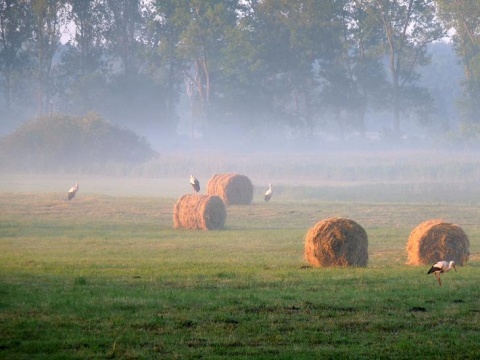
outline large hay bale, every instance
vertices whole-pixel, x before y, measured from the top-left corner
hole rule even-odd
[[[343,218],[329,218],[320,221],[307,232],[305,244],[305,259],[312,265],[318,267],[341,266],[351,266],[366,267],[368,262],[368,238],[366,232],[359,224],[352,220]]]
[[[220,197],[216,196],[194,194],[188,194],[180,197],[174,206],[173,221],[175,228],[197,229],[206,230],[223,229],[226,217],[226,211],[224,203]]]
[[[207,182],[207,194],[212,195],[217,195],[223,200],[226,205],[240,204],[241,205],[247,205],[251,203],[253,198],[253,186],[250,180],[247,176],[238,174],[216,174]]]
[[[411,231],[406,247],[408,258],[407,263],[413,265],[425,264],[426,265],[436,263],[437,261],[444,260],[448,261],[453,260],[458,264],[463,265],[467,262],[470,254],[469,249],[470,243],[468,238],[464,231],[457,225],[445,222],[439,219],[432,219],[421,223]]]

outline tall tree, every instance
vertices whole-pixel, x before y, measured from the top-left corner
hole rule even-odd
[[[128,76],[138,74],[141,65],[141,61],[138,56],[142,45],[144,25],[144,21],[141,11],[141,0],[104,0],[106,4],[106,12],[108,17],[106,27],[106,38],[107,44],[112,55],[118,57],[121,61],[121,72]]]
[[[379,45],[382,40],[382,29],[368,13],[351,1],[345,0],[343,4],[342,21],[342,49],[336,55],[322,73],[328,81],[325,89],[327,101],[334,109],[341,131],[346,125],[365,135],[365,118],[367,110],[381,109],[386,99],[386,75],[382,61],[382,57],[378,50]]]
[[[388,56],[388,65],[391,81],[391,105],[393,112],[393,130],[396,135],[400,133],[401,112],[407,110],[415,104],[411,101],[417,102],[420,98],[424,102],[428,101],[428,94],[414,85],[418,78],[417,67],[428,64],[427,44],[444,37],[444,31],[436,15],[435,1],[423,0],[357,0],[357,4],[374,18],[383,29],[384,34],[383,47],[385,52]]]
[[[177,50],[180,43],[183,28],[188,24],[188,20],[182,17],[182,11],[183,5],[175,0],[156,0],[153,4],[153,10],[150,16],[149,30],[154,33],[150,59],[152,71],[158,82],[162,83],[165,88],[165,106],[164,123],[165,129],[169,134],[173,133],[178,122],[178,115],[176,109],[177,104],[184,79],[184,60]]]
[[[95,0],[68,0],[68,4],[70,5],[69,18],[74,24],[74,33],[69,42],[74,51],[77,60],[75,64],[76,72],[84,76],[96,70],[101,66],[102,62],[101,58],[102,46],[105,41],[104,24],[105,26],[105,8],[101,1]]]
[[[4,98],[4,112],[5,119],[9,118],[12,110],[13,97],[13,93],[16,87],[16,82],[25,68],[27,63],[27,48],[26,44],[30,37],[31,23],[29,22],[30,14],[30,9],[27,3],[10,0],[0,0],[0,71],[1,87]]]
[[[181,35],[181,40],[178,46],[179,54],[186,60],[186,66],[183,70],[187,91],[193,102],[193,107],[197,109],[198,117],[201,121],[212,121],[210,112],[213,94],[214,80],[220,69],[219,64],[222,57],[222,50],[227,46],[226,33],[236,25],[238,0],[187,0],[182,2],[181,16],[177,17],[178,21],[186,21],[186,25]]]
[[[54,91],[54,80],[52,75],[53,63],[53,58],[60,44],[61,32],[66,23],[66,10],[64,0],[31,0],[32,5],[34,42],[35,44],[35,75],[37,91],[37,112],[41,114],[47,112],[51,109],[52,99]]]
[[[237,133],[241,129],[247,132],[258,124],[265,123],[269,116],[270,106],[270,97],[264,86],[264,79],[268,77],[267,72],[267,63],[262,55],[263,44],[260,37],[256,36],[255,30],[255,18],[252,7],[246,6],[241,12],[236,26],[226,32],[226,45],[222,52],[221,66],[222,70],[220,81],[216,88],[222,96],[216,101],[216,110],[222,115],[221,119],[225,124],[232,125]]]
[[[441,14],[448,27],[452,27],[455,31],[453,38],[457,53],[462,61],[465,75],[465,81],[463,88],[463,94],[460,102],[460,106],[462,121],[467,124],[475,124],[480,125],[480,118],[478,114],[480,113],[480,12],[480,0],[465,1],[453,0],[449,1],[443,0],[439,0],[438,3],[441,10]]]
[[[61,88],[70,90],[60,92],[59,96],[63,98],[62,104],[66,104],[62,110],[84,113],[98,107],[99,103],[104,96],[106,69],[105,42],[105,7],[102,1],[96,0],[69,0],[67,4],[69,5],[68,19],[71,23],[73,32],[62,54],[61,70],[58,81],[61,82]]]
[[[342,1],[321,2],[313,0],[291,2],[285,0],[279,1],[265,0],[256,2],[254,8],[255,26],[254,30],[259,40],[261,50],[260,54],[267,68],[264,80],[265,87],[272,95],[272,106],[278,120],[283,118],[285,122],[293,127],[306,129],[309,134],[313,131],[316,111],[319,81],[318,76],[318,67],[322,73],[324,65],[332,60],[341,49],[341,26],[340,17],[342,6]]]
[[[110,120],[125,125],[130,125],[149,133],[153,126],[159,125],[158,116],[163,112],[164,104],[163,88],[157,84],[150,71],[150,60],[147,55],[151,49],[152,45],[147,28],[151,2],[136,0],[104,0],[106,18],[105,25],[105,44],[107,48],[105,56],[108,58],[109,72],[107,87],[107,95],[102,104],[102,110]]]

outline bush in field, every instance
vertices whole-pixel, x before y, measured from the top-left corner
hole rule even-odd
[[[98,114],[91,113],[82,117],[59,114],[54,114],[40,117],[24,124],[13,133],[0,140],[0,165],[5,168],[16,170],[69,170],[79,168],[86,170],[98,169],[108,163],[138,163],[152,158],[155,153],[145,139],[131,131],[112,125],[101,118]]]

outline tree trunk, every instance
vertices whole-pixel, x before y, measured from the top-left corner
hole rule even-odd
[[[396,71],[392,71],[392,82],[393,104],[393,129],[394,133],[398,136],[400,133],[400,105],[399,92],[398,75]]]

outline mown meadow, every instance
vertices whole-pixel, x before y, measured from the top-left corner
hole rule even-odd
[[[188,179],[100,178],[83,176],[77,197],[70,202],[66,200],[67,177],[2,175],[0,193],[0,359],[63,359],[258,358],[313,359],[427,358],[476,359],[480,353],[480,303],[479,299],[480,243],[480,196],[473,177],[468,179],[469,187],[452,182],[410,182],[394,183],[367,181],[345,185],[304,183],[297,186],[288,181],[278,186],[270,203],[262,202],[263,186],[256,186],[252,206],[227,206],[226,229],[217,231],[172,230],[173,206],[179,194],[190,191]],[[443,276],[443,287],[439,286],[434,276],[426,274],[429,266],[407,266],[405,248],[409,233],[419,223],[430,218],[441,218],[460,225],[470,238],[470,262]],[[304,239],[308,229],[321,219],[336,216],[352,218],[365,229],[369,238],[369,262],[367,268],[310,268],[303,258]],[[152,191],[154,184],[160,185],[162,190]],[[65,182],[66,189],[54,190]]]

